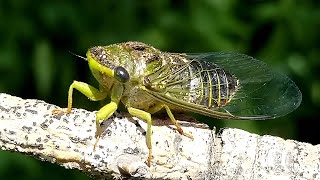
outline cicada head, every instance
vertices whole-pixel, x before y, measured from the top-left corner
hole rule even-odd
[[[159,54],[159,50],[156,49],[146,44],[139,42],[127,42],[123,43],[115,44],[107,46],[96,46],[89,49],[87,53],[87,59],[91,70],[93,74],[100,84],[106,84],[105,79],[108,79],[108,85],[113,79],[121,83],[125,83],[129,81],[133,77],[138,74],[143,74],[146,68],[146,64],[155,54]]]
[[[101,85],[105,85],[112,86],[111,85],[113,81],[117,81],[121,83],[125,83],[129,81],[130,79],[130,75],[126,68],[125,67],[125,62],[129,60],[128,59],[129,53],[126,51],[120,46],[116,44],[117,45],[103,46],[96,46],[89,49],[87,53],[87,58],[89,66],[92,72],[95,77],[99,82]]]

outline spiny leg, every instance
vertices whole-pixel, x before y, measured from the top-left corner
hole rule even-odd
[[[129,113],[134,116],[141,119],[146,121],[147,123],[146,143],[149,151],[147,162],[147,164],[150,168],[152,156],[152,150],[151,135],[151,131],[152,123],[151,114],[145,111],[138,109],[130,107],[129,106],[128,111]]]

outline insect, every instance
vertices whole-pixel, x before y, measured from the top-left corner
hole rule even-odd
[[[184,132],[174,117],[173,112],[193,112],[216,118],[243,120],[259,120],[270,119],[282,116],[296,109],[300,104],[302,96],[297,86],[287,76],[277,73],[269,68],[265,63],[243,54],[217,52],[196,54],[172,53],[163,52],[149,45],[139,42],[127,42],[106,46],[97,46],[89,49],[85,58],[94,76],[100,85],[99,90],[83,82],[74,81],[70,86],[68,94],[68,104],[67,113],[71,113],[73,89],[77,90],[93,101],[102,100],[109,96],[112,101],[104,106],[96,113],[96,124],[97,138],[94,148],[97,145],[102,132],[99,122],[109,118],[118,108],[119,103],[123,103],[130,114],[147,122],[146,143],[149,150],[147,165],[150,166],[152,155],[151,135],[152,119],[150,115],[164,109],[180,134],[193,139],[192,135]]]

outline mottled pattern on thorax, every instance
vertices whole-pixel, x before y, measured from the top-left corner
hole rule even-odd
[[[160,55],[162,60],[161,62],[161,66],[157,66],[155,73],[148,75],[148,79],[150,80],[152,86],[151,88],[152,90],[167,94],[169,96],[188,102],[190,98],[189,96],[190,90],[190,81],[191,83],[189,64],[188,60],[181,54],[168,53],[164,53]]]
[[[126,86],[125,90],[121,99],[122,103],[126,105],[128,107],[132,107],[143,110],[148,111],[148,109],[154,106],[157,102],[155,99],[147,94],[141,89],[137,86],[126,85]]]
[[[141,87],[143,85],[144,77],[154,68],[149,65],[160,60],[161,52],[154,48],[143,43],[135,42],[128,42],[123,44],[125,48],[130,54],[130,64],[131,68],[129,74],[130,72],[130,81],[125,86],[125,90],[121,99],[122,103],[128,106],[136,108],[147,111],[150,107],[154,106],[157,102],[157,100],[146,93]],[[155,64],[156,66],[160,64]]]

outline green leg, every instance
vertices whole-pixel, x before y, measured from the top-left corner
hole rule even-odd
[[[102,133],[102,132],[100,124],[100,120],[104,120],[103,121],[107,119],[117,110],[119,101],[120,101],[122,94],[124,89],[122,84],[114,84],[111,90],[111,102],[108,104],[102,107],[96,114],[96,137],[97,137],[96,141],[94,145],[94,151],[96,147]]]
[[[183,135],[193,140],[194,139],[192,135],[184,132],[180,126],[180,125],[174,117],[174,116],[171,111],[169,107],[167,105],[163,105],[163,108],[164,106],[169,117],[176,127],[178,132],[182,135]]]
[[[149,109],[148,112],[151,112],[149,113],[153,114],[159,111],[164,107],[165,108],[167,113],[169,117],[176,127],[178,132],[182,135],[183,135],[191,139],[193,139],[193,136],[189,134],[184,132],[180,126],[180,125],[174,117],[174,116],[171,111],[169,107],[167,105],[163,104],[156,104],[156,105]]]
[[[100,120],[105,120],[109,118],[116,110],[124,89],[122,84],[114,84],[114,85],[111,91],[111,102],[108,104],[102,107],[96,114],[96,134],[97,138],[95,143],[94,145],[94,149],[95,149],[101,135],[102,131],[100,125]],[[106,92],[102,92],[96,88],[83,82],[75,81],[70,85],[68,93],[68,104],[67,113],[70,113],[72,108],[72,101],[73,89],[77,90],[93,101],[98,101],[103,99],[106,98],[107,94]],[[56,110],[54,110],[53,113],[59,113],[62,111]]]
[[[147,123],[146,143],[149,150],[148,160],[147,161],[147,165],[150,166],[151,164],[152,152],[151,135],[151,131],[152,123],[151,114],[142,110],[137,109],[135,108],[129,107],[128,110],[129,113],[134,116],[141,119],[146,121]]]
[[[116,102],[110,102],[110,103],[102,107],[96,114],[96,141],[94,145],[94,151],[96,147],[102,133],[102,130],[100,124],[100,120],[105,120],[109,118],[116,110],[118,106]]]
[[[75,89],[82,93],[83,94],[91,100],[94,101],[98,101],[103,99],[106,98],[107,94],[104,92],[102,92],[94,87],[86,83],[81,82],[77,81],[75,81],[70,85],[68,93],[68,104],[67,113],[70,113],[72,108],[72,101],[73,89]]]

